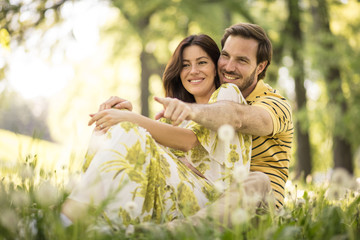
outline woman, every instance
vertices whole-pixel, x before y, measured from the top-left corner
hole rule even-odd
[[[238,134],[229,142],[218,141],[217,133],[203,127],[191,121],[184,122],[179,126],[173,126],[166,120],[156,121],[129,111],[121,111],[114,109],[108,109],[93,115],[91,122],[96,122],[97,129],[108,130],[106,134],[94,136],[85,160],[83,176],[63,206],[62,213],[74,221],[88,204],[93,204],[97,206],[107,201],[104,213],[110,220],[120,219],[124,225],[152,220],[157,222],[170,221],[176,218],[192,215],[207,204],[217,198],[219,193],[214,190],[214,185],[221,183],[226,189],[232,168],[239,166],[249,166],[251,143],[251,136]],[[226,84],[219,88],[219,80],[216,69],[217,60],[220,53],[216,43],[206,35],[193,35],[186,38],[179,44],[167,66],[163,77],[166,96],[179,99],[186,102],[209,103],[221,100],[228,100],[246,103],[236,85]],[[196,166],[196,170],[191,170],[188,166]],[[185,163],[180,159],[187,159]]]

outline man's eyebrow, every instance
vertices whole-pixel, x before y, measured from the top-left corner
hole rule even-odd
[[[237,56],[236,58],[237,60],[241,60],[250,61],[250,59],[248,57],[244,56]]]

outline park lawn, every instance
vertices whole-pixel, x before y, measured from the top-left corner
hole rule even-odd
[[[2,172],[6,169],[10,169],[22,162],[28,157],[33,157],[36,155],[37,159],[37,163],[39,167],[46,169],[50,169],[55,167],[55,166],[63,156],[62,151],[62,146],[59,144],[39,139],[36,139],[29,136],[19,134],[12,132],[6,130],[0,129],[0,165],[3,167]]]
[[[232,218],[235,224],[231,227],[227,227],[212,219],[206,219],[199,225],[193,226],[191,222],[186,222],[177,229],[171,231],[163,224],[139,224],[134,219],[134,225],[128,227],[116,222],[108,223],[102,214],[101,207],[91,210],[84,220],[67,228],[63,227],[60,221],[60,211],[62,203],[69,193],[69,184],[74,176],[74,166],[69,164],[59,168],[55,168],[61,158],[63,149],[57,144],[12,133],[8,131],[0,130],[0,213],[0,239],[157,239],[230,239],[348,239],[353,240],[360,239],[360,199],[359,186],[352,186],[355,180],[341,172],[337,174],[338,183],[328,180],[320,184],[298,182],[294,183],[289,181],[287,185],[285,207],[280,211],[271,210],[258,212],[248,211],[239,207],[232,211]]]

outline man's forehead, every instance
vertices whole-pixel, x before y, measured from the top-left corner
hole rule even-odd
[[[234,55],[240,54],[253,55],[255,58],[257,52],[258,46],[258,42],[254,39],[250,38],[246,38],[239,36],[230,35],[225,42],[223,49],[223,51],[225,51],[229,53],[230,54],[236,54]]]

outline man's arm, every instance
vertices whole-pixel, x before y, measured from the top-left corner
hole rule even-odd
[[[251,106],[228,101],[221,101],[210,104],[195,104],[185,103],[177,99],[169,98],[163,98],[155,97],[155,100],[164,105],[164,110],[156,115],[156,119],[163,117],[167,118],[173,121],[175,125],[180,123],[184,120],[192,120],[208,128],[216,131],[221,126],[225,124],[229,124],[242,133],[247,134],[261,136],[269,135],[273,133],[273,123],[270,114],[263,108],[256,106]]]
[[[273,131],[273,124],[272,119],[269,113],[264,109],[260,107],[241,104],[228,101],[221,101],[211,104],[189,104],[191,109],[188,119],[192,120],[206,127],[216,130],[221,126],[225,124],[228,124],[232,126],[238,131],[242,133],[247,134],[261,136],[271,135]]]

